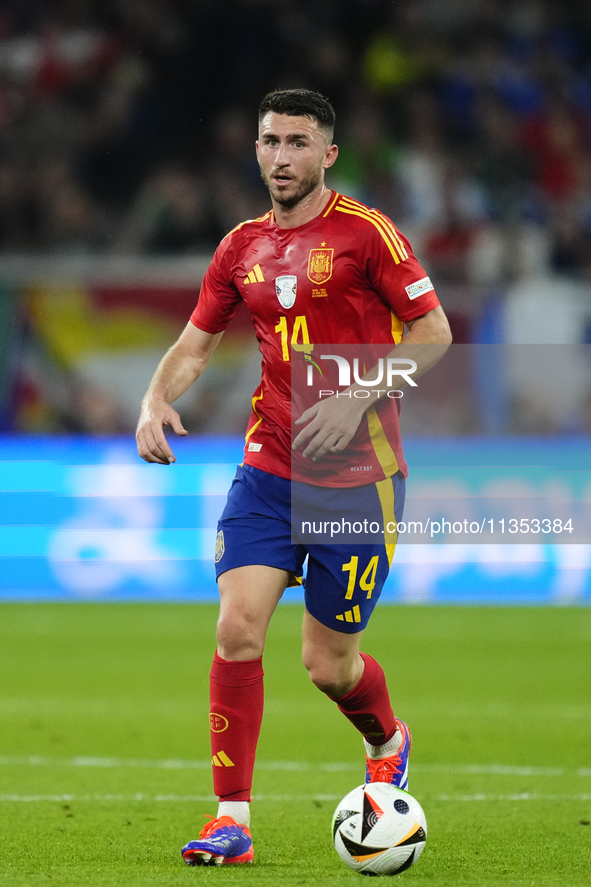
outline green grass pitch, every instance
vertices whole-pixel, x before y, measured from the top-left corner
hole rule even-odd
[[[254,866],[191,870],[183,865],[179,848],[198,834],[205,813],[215,813],[208,760],[207,693],[217,609],[209,606],[87,604],[0,605],[0,884],[105,887],[202,884],[343,885],[364,883],[341,863],[332,846],[329,829],[335,803],[363,779],[363,756],[360,738],[331,702],[311,686],[300,662],[300,607],[280,607],[272,622],[265,655],[266,707],[255,776],[252,830],[256,856]],[[417,865],[400,877],[400,882],[435,887],[517,885],[589,887],[591,873],[591,609],[398,607],[383,606],[376,611],[363,646],[383,663],[396,711],[409,722],[415,736],[409,787],[425,808],[429,829],[427,847]]]

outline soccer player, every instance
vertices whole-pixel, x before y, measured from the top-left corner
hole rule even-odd
[[[216,649],[210,675],[210,720],[214,789],[219,801],[217,816],[181,851],[187,865],[239,864],[253,861],[249,806],[256,749],[263,712],[263,649],[269,621],[286,587],[298,582],[307,555],[302,657],[313,683],[333,701],[363,737],[366,755],[366,781],[386,781],[406,789],[411,736],[406,724],[394,716],[382,667],[360,649],[360,639],[388,572],[396,539],[393,522],[401,518],[406,470],[400,442],[396,404],[364,378],[350,385],[346,396],[322,398],[291,423],[291,357],[304,351],[313,356],[313,343],[390,345],[393,353],[415,359],[417,376],[438,360],[451,341],[448,323],[430,281],[404,237],[384,214],[326,188],[324,172],[334,164],[339,150],[333,142],[334,112],[326,98],[310,90],[294,89],[271,92],[260,104],[257,157],[273,208],[264,217],[242,223],[222,240],[204,278],[198,304],[181,336],[160,362],[143,401],[137,432],[138,452],[148,462],[168,464],[176,461],[162,428],[169,425],[179,435],[187,434],[172,403],[201,375],[224,330],[244,300],[250,310],[263,359],[261,384],[253,396],[253,408],[246,434],[244,463],[237,470],[220,523],[215,554],[220,601]],[[392,530],[370,544],[292,544],[290,513],[292,491],[297,488],[298,497],[320,489],[341,491],[353,508],[357,499],[380,511]]]

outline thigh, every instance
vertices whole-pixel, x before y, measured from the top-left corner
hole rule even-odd
[[[218,653],[224,660],[247,660],[257,658],[263,654],[267,630],[270,620],[287,584],[290,574],[285,571],[259,565],[252,565],[229,570],[222,575],[219,582],[220,600],[220,610],[216,632]]]
[[[302,635],[304,659],[312,653],[317,657],[333,660],[355,660],[359,652],[363,631],[359,630],[354,633],[346,633],[332,629],[316,619],[306,608],[303,617]]]
[[[220,621],[230,613],[237,615],[248,622],[260,625],[265,632],[272,615],[291,577],[288,571],[262,565],[248,565],[226,571],[219,577],[218,586],[220,597]]]
[[[304,614],[302,637],[302,656],[304,664],[316,686],[333,698],[340,698],[349,692],[359,681],[364,671],[364,663],[359,654],[360,643],[363,632],[346,633],[333,630],[317,620],[306,610]]]

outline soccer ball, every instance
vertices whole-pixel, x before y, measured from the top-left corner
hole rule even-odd
[[[425,845],[427,834],[427,825],[425,815],[419,803],[408,793],[390,784],[376,782],[359,786],[346,795],[337,807],[332,820],[332,833],[336,851],[345,864],[353,870],[365,875],[395,875],[407,870],[420,856]]]

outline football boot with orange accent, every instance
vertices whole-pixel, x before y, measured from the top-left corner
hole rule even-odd
[[[231,816],[222,816],[218,818],[212,817],[199,834],[199,839],[189,842],[182,850],[182,856],[186,864],[190,866],[217,866],[225,864],[252,863],[254,858],[253,846],[249,828],[244,825],[237,823]]]
[[[396,733],[400,733],[401,741],[397,752],[387,757],[378,759],[371,759],[367,754],[366,759],[366,783],[375,782],[382,782],[389,783],[403,790],[408,791],[408,780],[409,758],[412,742],[411,734],[407,726],[403,721],[396,719],[397,729]]]

